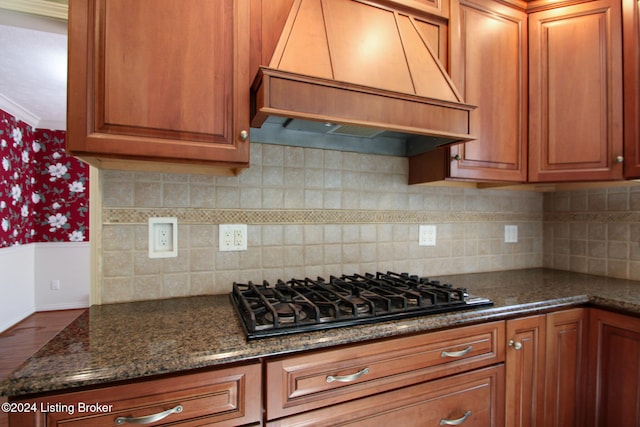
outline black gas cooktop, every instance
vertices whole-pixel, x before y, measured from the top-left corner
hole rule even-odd
[[[493,305],[491,300],[468,295],[465,288],[458,288],[423,277],[388,272],[375,274],[332,276],[327,280],[322,278],[281,280],[272,285],[265,281],[261,284],[247,283],[234,283],[230,297],[240,316],[249,339],[296,333],[433,314]]]

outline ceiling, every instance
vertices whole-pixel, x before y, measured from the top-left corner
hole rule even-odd
[[[67,0],[0,0],[0,108],[35,128],[64,130],[66,126],[67,34]]]

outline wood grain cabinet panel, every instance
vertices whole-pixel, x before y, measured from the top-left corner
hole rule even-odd
[[[543,426],[545,366],[544,362],[545,350],[545,315],[538,315],[506,321],[506,336],[508,341],[505,360],[506,378],[506,400],[505,404],[506,410],[505,423],[506,427],[526,427]]]
[[[448,425],[457,425],[481,427],[503,426],[502,395],[504,391],[504,366],[500,364],[495,366],[445,378],[397,390],[296,415],[266,423],[270,427],[301,426],[314,426],[323,427],[331,425],[352,426],[393,426],[414,427]]]
[[[250,143],[241,134],[242,130],[249,131],[249,0],[139,0],[132,2],[125,0],[79,0],[71,2],[69,10],[69,64],[67,148],[75,155],[99,167],[128,165],[141,166],[144,162],[185,163],[195,170],[200,165],[210,165],[212,172],[236,173],[239,168],[248,167]],[[155,169],[166,171],[169,167],[155,165]],[[154,169],[154,163],[144,163],[150,169]]]
[[[546,341],[545,374],[544,427],[580,427],[585,425],[582,403],[586,397],[587,336],[588,328],[588,321],[586,309],[579,308],[547,314],[546,319]]]
[[[31,426],[106,426],[137,424],[194,426],[211,425],[228,427],[261,422],[261,364],[255,364],[200,373],[182,375],[170,378],[144,381],[125,385],[113,386],[90,390],[52,395],[20,402],[38,410],[34,412],[25,411],[10,414],[9,425],[18,427]]]
[[[529,120],[529,182],[589,181],[622,179],[623,169],[621,14],[620,0],[598,0],[529,14],[530,113]]]
[[[640,9],[638,0],[622,0],[623,32],[623,58],[624,80],[624,111],[625,155],[624,170],[625,178],[640,178]]]
[[[451,32],[451,77],[466,102],[479,107],[471,113],[470,133],[478,139],[466,143],[421,154],[410,159],[410,180],[411,184],[448,179],[467,179],[478,181],[525,182],[527,178],[527,113],[527,14],[523,11],[492,0],[453,0],[451,4],[451,17],[449,25]]]
[[[504,322],[492,322],[484,324],[354,346],[268,360],[265,371],[267,419],[274,419],[346,401],[460,372],[502,362],[504,354]]]
[[[590,314],[589,328],[590,340],[589,369],[589,396],[585,426],[613,426],[630,427],[640,425],[640,319],[620,314],[593,309]]]

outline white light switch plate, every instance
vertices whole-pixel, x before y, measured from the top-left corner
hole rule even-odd
[[[436,239],[437,229],[436,225],[419,225],[419,246],[436,246]]]
[[[247,251],[247,224],[219,224],[219,251]]]

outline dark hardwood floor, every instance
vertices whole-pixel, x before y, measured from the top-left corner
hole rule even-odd
[[[5,378],[31,355],[39,349],[72,321],[87,309],[70,310],[52,311],[35,313],[0,334],[0,380]],[[0,411],[0,427],[8,427],[8,422],[6,413]],[[0,397],[0,403],[6,402],[6,397]]]

